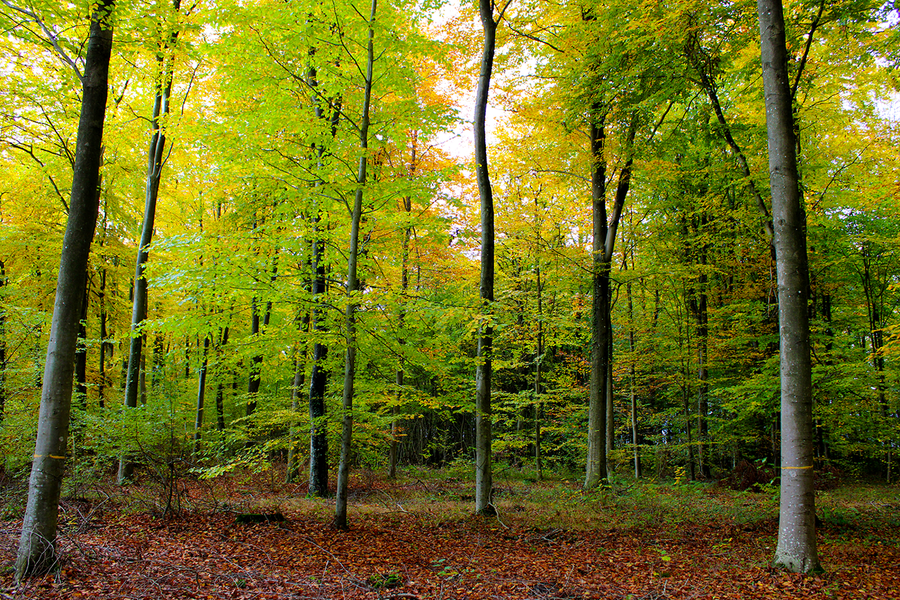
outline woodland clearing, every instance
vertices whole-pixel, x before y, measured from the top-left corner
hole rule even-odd
[[[497,517],[473,517],[472,485],[464,471],[409,468],[393,481],[373,472],[359,471],[351,481],[350,530],[345,532],[332,528],[333,499],[307,498],[304,484],[283,485],[278,469],[255,475],[229,475],[210,481],[181,480],[169,516],[161,517],[160,489],[150,483],[121,488],[94,482],[61,504],[61,562],[56,572],[15,588],[11,567],[0,575],[0,597],[7,599],[304,599],[308,598],[423,599],[582,599],[648,600],[782,598],[900,599],[900,495],[897,487],[850,484],[817,493],[819,552],[827,573],[811,577],[769,568],[777,538],[777,492],[771,486],[756,492],[734,492],[719,484],[671,484],[625,481],[586,494],[575,480],[534,481],[509,468],[496,482]],[[4,520],[0,522],[0,562],[12,564],[20,528],[23,491],[10,484],[4,490]],[[239,524],[237,514],[283,515],[285,519]]]

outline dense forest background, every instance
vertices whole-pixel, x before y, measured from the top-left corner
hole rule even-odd
[[[592,311],[592,177],[600,163],[610,220],[610,357],[607,443],[610,474],[692,478],[726,477],[742,462],[777,466],[779,458],[778,310],[769,225],[766,132],[755,5],[744,2],[512,2],[498,23],[489,151],[496,207],[496,284],[492,313],[484,314],[478,288],[481,223],[468,126],[482,40],[475,6],[403,1],[381,4],[375,20],[371,118],[363,118],[369,6],[353,2],[178,2],[125,2],[117,7],[100,190],[100,216],[92,249],[77,363],[69,462],[75,485],[107,471],[121,459],[147,470],[181,469],[212,475],[286,459],[289,478],[304,479],[312,446],[337,465],[349,304],[355,311],[354,465],[395,469],[398,464],[444,465],[473,460],[476,338],[486,318],[493,328],[494,460],[538,471],[584,472]],[[809,257],[817,471],[894,480],[900,429],[898,314],[900,298],[900,116],[897,112],[898,10],[891,2],[800,0],[785,5]],[[74,153],[89,4],[13,0],[2,3],[0,153],[0,450],[5,472],[24,476],[30,467]],[[361,189],[359,290],[346,292],[352,208]],[[605,140],[599,154],[589,141],[600,116]],[[128,361],[137,342],[140,368],[129,377]],[[359,143],[362,124],[369,123],[368,149]],[[360,156],[369,178],[359,178]]]

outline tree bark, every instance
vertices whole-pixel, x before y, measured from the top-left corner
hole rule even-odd
[[[342,400],[342,421],[341,452],[337,480],[335,517],[334,524],[337,529],[348,529],[347,510],[347,499],[352,443],[353,417],[353,403],[357,346],[356,325],[356,314],[358,303],[356,295],[359,286],[358,273],[359,243],[359,234],[365,185],[367,181],[368,149],[368,141],[375,55],[374,50],[375,21],[377,10],[377,0],[372,0],[368,26],[367,57],[363,108],[359,131],[360,155],[357,174],[357,184],[351,220],[351,231],[349,247],[347,289],[349,300],[346,311],[345,324],[347,343]]]
[[[210,342],[208,333],[204,338],[201,362],[198,379],[198,388],[196,401],[195,424],[195,429],[193,439],[193,452],[195,459],[199,457],[201,440],[202,440],[202,429],[204,417],[205,394],[206,388],[208,361],[208,357]]]
[[[783,8],[781,0],[757,0],[761,39],[761,57],[767,121],[770,179],[778,280],[782,433],[779,532],[774,564],[794,572],[811,572],[821,570],[816,547],[811,368],[808,315],[808,268],[805,233],[805,216],[800,200],[791,92],[788,77]]]
[[[55,303],[44,373],[37,437],[29,486],[29,493],[16,562],[16,578],[18,582],[31,575],[46,572],[57,562],[56,539],[59,497],[67,446],[77,334],[91,242],[94,234],[99,209],[97,192],[102,151],[102,141],[108,86],[108,76],[113,34],[111,14],[115,0],[99,0],[93,7],[83,81],[82,104],[76,144],[76,154],[69,213],[60,262]]]
[[[220,367],[217,373],[216,400],[216,425],[217,431],[221,432],[225,430],[224,407],[224,385],[222,381],[223,374]],[[217,347],[217,354],[219,359],[221,359],[221,351],[228,344],[229,328],[227,325],[222,331],[221,335],[221,339]]]
[[[389,452],[389,478],[395,480],[398,460],[398,447],[400,431],[399,417],[402,400],[405,371],[403,364],[404,359],[401,354],[400,362],[395,374],[395,381],[397,388],[396,404],[392,407],[391,438]],[[408,221],[404,230],[401,255],[401,297],[398,318],[398,329],[401,333],[397,344],[402,347],[406,344],[404,333],[406,322],[406,303],[409,284],[409,259],[412,228]],[[417,133],[414,131],[408,173],[411,179],[415,174],[417,155]],[[402,199],[402,207],[407,219],[410,218],[412,206],[411,197],[407,196]]]
[[[591,173],[593,238],[592,307],[591,370],[588,415],[588,446],[584,489],[591,489],[601,485],[607,479],[607,459],[605,437],[607,415],[606,410],[606,373],[609,368],[607,346],[609,335],[607,318],[609,297],[609,265],[604,263],[604,245],[608,231],[606,208],[606,164],[604,155],[605,139],[605,113],[596,105],[592,110],[591,135],[590,139],[592,164]]]
[[[476,514],[489,514],[494,511],[491,498],[492,484],[492,467],[491,446],[492,440],[491,391],[492,369],[494,278],[494,210],[492,188],[489,175],[485,125],[488,97],[494,61],[497,26],[508,3],[501,10],[498,19],[494,20],[494,0],[479,0],[479,9],[483,30],[483,51],[478,82],[476,91],[474,121],[475,170],[481,208],[481,263],[480,282],[481,316],[476,354],[475,393],[476,458],[475,505]]]
[[[328,492],[328,443],[327,439],[325,395],[328,373],[325,364],[328,352],[328,346],[322,342],[321,337],[327,331],[324,315],[324,306],[327,287],[324,234],[321,225],[321,212],[318,206],[314,206],[312,219],[312,244],[311,261],[313,306],[311,312],[311,330],[314,336],[308,405],[310,420],[309,494],[323,498]],[[340,110],[340,103],[330,106],[332,111],[330,122],[332,139],[336,135]],[[316,100],[314,106],[316,117],[321,120],[327,118],[320,101]],[[316,70],[311,67],[309,71],[308,84],[313,89],[317,87]],[[323,146],[317,144],[316,149],[320,162],[325,150]]]
[[[534,378],[533,383],[534,403],[533,407],[534,427],[534,454],[538,479],[543,481],[543,469],[541,447],[542,438],[541,421],[543,414],[543,403],[540,399],[543,391],[542,370],[542,364],[544,352],[543,307],[543,286],[540,260],[538,257],[535,269],[536,278],[537,322],[537,334],[534,365]]]
[[[156,82],[145,188],[145,206],[141,234],[137,254],[134,280],[130,343],[125,382],[124,405],[132,409],[137,406],[141,382],[144,336],[140,333],[141,326],[147,317],[147,282],[144,274],[145,266],[149,258],[149,246],[152,240],[158,195],[162,172],[165,143],[164,124],[169,113],[170,99],[175,59],[167,54],[177,42],[178,31],[176,27],[170,34],[157,57],[159,78]],[[117,480],[120,486],[132,477],[134,465],[129,457],[124,456],[120,458]],[[177,13],[180,7],[180,0],[172,0]]]
[[[6,345],[6,309],[5,304],[0,304],[0,425],[3,421],[5,412],[5,405],[7,396],[6,385],[6,370],[7,366]],[[0,259],[0,302],[6,297],[2,290],[8,283],[4,261]]]

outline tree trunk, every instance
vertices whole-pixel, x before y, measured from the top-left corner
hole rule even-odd
[[[607,459],[605,437],[607,415],[606,410],[606,372],[609,368],[607,346],[607,340],[609,336],[607,319],[609,295],[609,265],[603,263],[603,246],[607,236],[606,195],[606,164],[604,155],[605,139],[605,115],[598,105],[592,109],[591,135],[590,139],[592,164],[591,172],[593,240],[592,251],[592,325],[590,391],[588,414],[588,446],[584,489],[592,489],[603,483],[607,476]]]
[[[107,356],[107,350],[112,346],[107,340],[109,335],[108,328],[108,317],[106,301],[107,277],[107,270],[105,266],[101,266],[100,270],[99,305],[99,317],[100,337],[98,374],[98,402],[101,409],[105,407],[105,392],[107,385],[107,374],[106,370]]]
[[[634,323],[634,313],[632,289],[632,284],[630,280],[626,284],[627,305],[629,329],[629,376],[630,398],[631,426],[634,475],[636,479],[641,478],[641,470],[638,440],[636,380],[636,347]],[[627,253],[623,250],[623,264],[626,270],[628,267]]]
[[[479,0],[479,9],[484,35],[480,72],[476,91],[474,124],[475,170],[481,206],[481,265],[480,282],[481,316],[476,354],[476,398],[475,402],[476,452],[475,511],[480,514],[488,514],[494,511],[492,504],[491,409],[492,354],[493,336],[492,314],[494,297],[494,211],[492,189],[489,176],[485,126],[488,97],[494,61],[497,27],[503,11],[494,21],[494,0]]]
[[[606,343],[607,352],[605,386],[606,425],[605,438],[607,472],[607,476],[611,477],[614,471],[614,466],[610,458],[614,448],[615,423],[614,418],[614,398],[613,375],[613,332],[611,314],[612,305],[611,296],[607,303],[607,312],[606,316],[607,322],[606,330],[608,333]]]
[[[164,124],[169,113],[170,98],[174,68],[174,58],[167,55],[176,43],[178,32],[175,28],[163,45],[163,49],[157,56],[158,69],[151,126],[151,137],[148,153],[148,161],[145,188],[145,207],[135,269],[129,355],[125,381],[124,405],[133,408],[137,406],[143,360],[142,349],[144,337],[140,332],[141,326],[147,317],[147,282],[144,274],[145,266],[149,258],[149,246],[152,240],[158,195],[164,161],[163,157],[165,142]],[[117,479],[120,486],[133,476],[133,462],[124,455],[120,460],[119,471]],[[180,6],[180,0],[173,0],[176,13]]]
[[[198,388],[196,401],[195,428],[193,439],[193,452],[195,459],[199,457],[200,445],[202,438],[202,430],[204,415],[205,394],[207,377],[208,357],[210,342],[209,334],[204,337],[201,364],[198,379]]]
[[[82,103],[76,146],[74,173],[70,199],[70,208],[60,262],[55,303],[44,373],[37,437],[29,486],[29,492],[16,563],[16,578],[18,582],[31,575],[45,572],[57,564],[56,537],[58,518],[58,505],[67,445],[77,333],[91,243],[94,233],[99,209],[97,192],[102,151],[102,138],[107,96],[108,75],[113,35],[111,14],[115,0],[99,0],[92,11],[90,34],[84,68]]]
[[[543,410],[543,403],[540,399],[543,385],[542,378],[542,364],[544,351],[543,312],[543,301],[542,294],[543,290],[540,259],[538,259],[535,269],[536,277],[537,312],[537,334],[534,367],[534,380],[533,384],[534,402],[533,408],[534,424],[534,454],[537,472],[539,480],[543,480],[543,470],[541,448],[541,422]]]
[[[592,169],[591,173],[593,238],[592,246],[593,260],[592,287],[593,302],[592,311],[591,378],[588,417],[588,448],[584,489],[591,489],[605,482],[608,475],[607,441],[608,437],[608,404],[611,400],[611,356],[610,347],[612,343],[610,273],[616,235],[629,188],[633,161],[632,148],[636,132],[637,116],[633,113],[625,145],[627,157],[619,175],[613,209],[607,220],[606,200],[605,123],[606,115],[602,106],[595,104],[591,110],[591,144]]]
[[[377,9],[377,0],[372,0],[368,28],[367,58],[363,108],[359,131],[360,153],[357,176],[357,184],[351,220],[351,231],[349,247],[347,289],[349,300],[346,311],[345,324],[347,343],[342,400],[342,421],[341,452],[337,478],[336,503],[334,526],[339,529],[347,529],[347,499],[352,443],[353,417],[352,413],[353,407],[357,343],[356,330],[356,320],[358,280],[359,234],[365,185],[367,181],[368,149],[368,142],[374,63],[374,28]]]
[[[761,41],[761,53],[768,133],[769,166],[778,278],[782,433],[779,532],[774,564],[794,572],[811,572],[821,570],[816,547],[811,368],[808,317],[808,269],[805,232],[805,215],[800,202],[790,86],[788,79],[783,9],[781,0],[758,0]]]
[[[301,391],[304,385],[306,364],[308,359],[308,345],[304,340],[297,351],[294,372],[291,389],[291,411],[295,415],[299,412]],[[286,482],[291,483],[295,481],[298,475],[298,463],[296,455],[296,442],[297,428],[293,417],[289,431],[288,450],[286,470]],[[299,334],[304,338],[309,335],[310,315],[308,311],[300,320]]]
[[[76,461],[83,442],[83,431],[87,408],[87,329],[86,322],[90,292],[90,276],[87,272],[85,279],[85,284],[81,306],[81,312],[78,325],[75,360],[75,385],[73,398],[77,410],[70,426],[72,435],[72,459]]]
[[[258,394],[261,384],[261,371],[263,359],[262,353],[258,352],[251,357],[250,366],[248,377],[246,416],[251,416],[255,411],[257,404]],[[260,325],[261,321],[257,297],[251,300],[251,335],[255,343],[258,344],[260,331]]]
[[[314,337],[309,394],[310,438],[309,479],[308,490],[311,495],[322,497],[328,494],[328,444],[327,437],[325,395],[328,373],[325,364],[329,348],[322,342],[321,337],[327,330],[324,317],[325,297],[327,290],[325,247],[321,225],[321,212],[318,206],[314,206],[312,220],[312,248],[311,259],[313,307],[311,313],[311,329]],[[330,119],[332,139],[336,135],[340,111],[340,103],[331,106],[332,112]],[[321,120],[327,117],[319,101],[315,101],[315,116]],[[310,68],[308,80],[311,88],[317,88],[316,72],[315,68]],[[320,161],[326,149],[321,145],[316,147]]]
[[[0,424],[2,424],[4,417],[7,394],[6,387],[6,370],[7,366],[6,345],[6,309],[4,300],[5,296],[3,288],[7,287],[8,281],[6,274],[4,261],[0,260],[0,302],[4,302],[0,306]]]
[[[224,385],[222,381],[223,374],[220,367],[217,371],[216,400],[216,427],[217,431],[221,432],[225,430],[224,407]],[[221,359],[221,350],[228,344],[229,328],[227,325],[222,331],[220,343],[218,344],[217,351],[218,358]]]

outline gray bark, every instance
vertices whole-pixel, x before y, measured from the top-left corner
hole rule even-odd
[[[813,483],[813,432],[811,371],[808,316],[808,269],[805,232],[805,216],[800,200],[791,92],[788,77],[782,0],[757,0],[761,38],[761,54],[768,134],[769,164],[778,282],[780,339],[781,423],[782,434],[779,532],[774,564],[795,572],[810,572],[822,570],[817,555],[815,521],[815,493]]]
[[[115,0],[99,0],[92,12],[90,30],[83,81],[82,104],[76,144],[76,156],[70,200],[70,208],[60,261],[56,296],[45,365],[36,444],[29,486],[29,492],[15,568],[17,581],[50,569],[57,563],[56,538],[60,490],[67,447],[77,333],[90,250],[99,209],[97,192],[102,151],[102,139],[108,87],[108,75],[113,33],[111,15]]]
[[[593,213],[593,264],[592,287],[593,296],[591,358],[591,382],[588,415],[588,451],[584,489],[591,489],[606,481],[608,474],[607,444],[611,441],[609,437],[609,417],[612,400],[611,369],[612,345],[610,273],[615,241],[625,202],[630,186],[633,161],[632,150],[637,128],[637,114],[633,113],[625,142],[626,160],[619,173],[614,202],[611,213],[607,217],[606,202],[606,164],[604,155],[605,135],[605,113],[601,112],[602,107],[595,105],[591,112],[591,146],[592,168],[591,178]]]
[[[342,421],[341,452],[337,478],[336,503],[334,526],[339,529],[348,529],[347,510],[347,499],[352,443],[353,417],[352,413],[353,405],[357,344],[356,329],[356,313],[358,302],[356,295],[359,285],[358,276],[359,236],[364,190],[367,180],[368,150],[368,142],[374,63],[374,27],[377,9],[377,0],[372,0],[368,26],[367,58],[363,108],[359,131],[360,153],[357,175],[357,185],[352,212],[348,264],[347,294],[351,297],[346,310],[345,324],[347,344],[342,400],[343,417]]]

